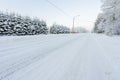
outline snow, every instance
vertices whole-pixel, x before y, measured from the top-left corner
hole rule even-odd
[[[119,72],[120,66],[120,49],[119,51],[120,43],[120,38],[116,36],[112,37],[108,37],[108,36],[89,33],[84,33],[86,34],[71,34],[51,35],[47,35],[27,36],[20,36],[22,37],[12,36],[4,37],[4,36],[0,38],[0,80],[120,80],[119,73],[120,75],[120,70]]]

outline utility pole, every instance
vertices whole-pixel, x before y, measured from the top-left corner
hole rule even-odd
[[[73,17],[73,22],[72,33],[74,33],[74,25],[75,17]]]
[[[73,17],[73,22],[72,33],[75,33],[75,29],[74,31],[75,27],[75,18],[81,16],[79,15]]]

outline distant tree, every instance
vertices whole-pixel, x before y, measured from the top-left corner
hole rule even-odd
[[[87,33],[88,32],[85,28],[81,27],[76,27],[74,30],[75,33]]]
[[[54,24],[50,27],[50,33],[53,34],[63,34],[70,33],[70,29],[67,27],[62,25]]]

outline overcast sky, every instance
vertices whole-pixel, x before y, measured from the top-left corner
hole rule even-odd
[[[77,17],[75,20],[75,27],[80,26],[84,27],[90,30],[91,29],[93,28],[93,25],[99,12],[100,12],[100,8],[101,4],[100,0],[48,0],[51,2],[61,9],[65,12],[65,14],[59,10],[57,9],[46,1],[47,0],[0,0],[0,10],[5,11],[7,10],[9,12],[15,12],[20,14],[24,16],[29,16],[33,18],[34,17],[39,17],[37,18],[42,19],[46,21],[48,25],[49,26],[53,24],[54,23],[62,24],[71,28],[72,26],[72,17],[78,15],[80,15],[80,17]]]

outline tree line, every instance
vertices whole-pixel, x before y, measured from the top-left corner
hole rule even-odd
[[[33,19],[27,16],[22,16],[14,13],[10,13],[6,12],[7,13],[0,12],[0,35],[19,35],[17,36],[22,35],[33,35],[44,34],[48,34],[48,30],[49,28],[47,26],[46,22],[42,20],[40,20],[37,18],[35,18]],[[50,33],[53,34],[61,34],[70,33],[70,29],[68,27],[61,25],[53,24],[50,28]]]
[[[97,19],[95,23],[95,26],[93,32],[98,33],[103,33],[109,35],[120,35],[120,0],[102,0],[103,5],[102,6],[102,13],[99,14]]]

